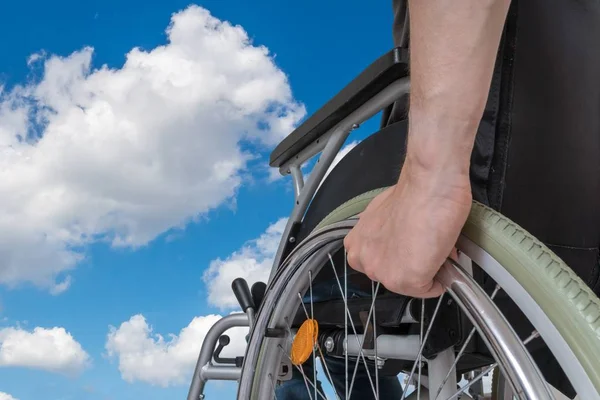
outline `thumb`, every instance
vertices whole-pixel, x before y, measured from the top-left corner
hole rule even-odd
[[[445,289],[440,282],[434,279],[430,288],[430,289],[423,293],[418,296],[420,298],[433,298],[440,297],[445,291]]]

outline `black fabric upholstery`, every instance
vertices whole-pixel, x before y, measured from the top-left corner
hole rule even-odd
[[[304,239],[317,225],[328,214],[343,203],[367,191],[394,184],[398,179],[402,164],[405,151],[408,124],[405,120],[389,126],[367,138],[349,152],[336,166],[327,177],[316,194],[304,219],[298,235],[299,240]]]
[[[518,1],[518,32],[515,46],[512,109],[510,116],[510,144],[506,167],[505,185],[501,210],[505,214],[528,229],[534,235],[552,247],[591,287],[597,285],[598,248],[600,244],[600,3],[592,0],[553,0],[550,4],[541,0]]]
[[[389,85],[399,79],[408,75],[408,53],[406,49],[397,47],[383,55],[372,63],[358,76],[282,141],[272,152],[270,158],[270,166],[279,167],[287,161],[291,159],[310,144],[316,141],[323,135]]]
[[[474,198],[500,211],[539,238],[561,257],[595,290],[599,292],[600,199],[600,3],[593,0],[555,0],[550,4],[541,0],[513,0],[511,5],[497,59],[488,100],[472,153],[470,174]],[[395,13],[394,36],[398,41],[404,29],[406,0],[393,0]],[[407,115],[402,106],[399,111],[390,113],[388,123],[393,123]]]

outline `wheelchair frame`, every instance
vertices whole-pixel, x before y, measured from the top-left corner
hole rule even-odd
[[[279,168],[281,175],[292,175],[295,193],[295,202],[277,250],[268,282],[271,286],[279,281],[274,279],[279,268],[295,256],[293,250],[297,243],[303,220],[327,172],[350,133],[362,123],[409,93],[410,85],[407,65],[406,48],[396,48],[376,61],[332,99],[286,138],[275,150],[271,156],[271,166]],[[246,283],[236,285],[234,280],[233,290],[244,312],[227,316],[218,321],[207,333],[197,361],[187,399],[200,400],[205,398],[203,392],[207,380],[241,380],[243,371],[252,373],[248,363],[254,353],[246,351],[243,357],[232,359],[219,358],[219,354],[228,341],[219,339],[225,331],[234,327],[249,327],[251,336],[259,333],[254,327],[256,308],[251,294]],[[584,367],[577,358],[577,354],[570,348],[558,348],[564,339],[549,319],[543,319],[541,324],[552,339],[561,356],[580,373],[568,377],[590,393],[595,393],[591,376],[584,371]],[[600,302],[594,303],[589,312],[581,309],[581,302],[565,296],[567,306],[557,308],[563,313],[578,312],[579,320],[591,335],[595,330],[590,319],[600,312]],[[575,279],[573,271],[558,259],[552,263],[573,285],[582,298],[593,294],[579,278]],[[320,153],[320,155],[306,182],[301,169],[302,164]],[[517,281],[515,293],[530,300],[529,308],[533,312],[539,308]],[[556,281],[556,276],[547,276],[553,281],[543,281],[553,289],[564,290],[564,281]],[[582,356],[589,371],[595,371],[592,359]],[[509,227],[520,229],[515,223]],[[526,255],[531,257],[531,247]],[[545,255],[551,258],[549,249]],[[592,354],[596,350],[588,347]],[[275,332],[265,332],[265,336]],[[533,242],[535,238],[528,238]]]
[[[283,162],[274,161],[272,154],[271,166],[278,167],[281,175],[292,175],[295,194],[295,202],[276,253],[269,278],[270,283],[278,267],[282,262],[290,245],[296,242],[295,234],[321,182],[330,166],[351,132],[358,128],[360,124],[369,119],[407,94],[410,89],[407,64],[407,50],[403,48],[395,48],[374,62],[360,75],[335,96],[330,102],[320,109],[286,138],[314,136],[309,144],[294,152]],[[252,328],[255,310],[249,307],[244,313],[237,313],[226,316],[213,325],[205,337],[195,368],[187,399],[192,400],[204,399],[203,391],[207,380],[240,380],[242,368],[234,365],[222,365],[213,363],[213,355],[220,336],[229,329],[235,327],[247,327]],[[301,168],[304,163],[319,154],[321,154],[306,183]],[[277,153],[281,146],[286,152],[299,146],[288,146],[284,140],[273,153]],[[333,126],[327,129],[322,128],[334,120]]]

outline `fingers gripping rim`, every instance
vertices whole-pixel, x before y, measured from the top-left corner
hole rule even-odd
[[[600,301],[588,286],[556,255],[528,232],[496,211],[477,202],[473,202],[470,214],[461,234],[483,249],[499,262],[514,279],[523,287],[551,321],[581,364],[595,388],[600,394]],[[388,188],[382,188],[367,192],[343,204],[333,211],[317,226],[316,230],[359,214],[364,210],[371,200]]]

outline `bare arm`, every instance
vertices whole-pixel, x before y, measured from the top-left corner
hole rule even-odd
[[[442,170],[448,173],[468,174],[469,161],[477,128],[486,102],[499,43],[510,2],[510,0],[409,0],[411,63],[410,131],[407,159],[430,170]]]
[[[476,133],[486,102],[499,43],[510,0],[409,0],[411,60],[411,97],[407,155],[397,184],[373,199],[344,241],[350,266],[382,284],[391,291],[415,297],[437,297],[445,290],[434,278],[441,265],[452,252],[459,234],[467,218],[472,205],[469,172],[470,157]]]

